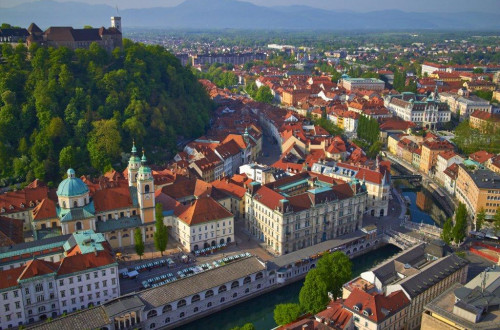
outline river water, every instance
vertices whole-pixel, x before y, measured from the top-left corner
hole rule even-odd
[[[273,291],[206,317],[195,321],[182,327],[183,330],[213,329],[228,330],[237,326],[241,326],[246,323],[253,323],[256,329],[270,329],[276,327],[273,317],[273,312],[276,305],[282,303],[297,303],[300,290],[304,281],[302,280]],[[353,259],[353,277],[357,276],[362,272],[367,270],[384,260],[398,253],[400,249],[392,245],[386,245],[378,249]]]

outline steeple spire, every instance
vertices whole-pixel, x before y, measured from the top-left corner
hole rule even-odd
[[[133,145],[131,151],[132,155],[136,155],[137,151],[135,144],[135,139],[133,139]]]
[[[142,156],[141,161],[142,165],[145,165],[147,161],[145,154],[145,151],[143,147],[142,152]]]

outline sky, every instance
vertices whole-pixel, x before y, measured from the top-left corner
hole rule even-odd
[[[471,11],[490,12],[500,10],[500,0],[244,0],[260,6],[306,5],[307,6],[332,10],[348,10],[362,12],[379,10],[394,9],[412,12],[444,12]],[[61,2],[82,2],[90,4],[106,4],[114,7],[118,5],[119,9],[161,7],[175,6],[185,0],[76,0],[55,0]],[[39,0],[0,0],[0,7],[9,7]],[[211,0],[206,0],[208,6]]]

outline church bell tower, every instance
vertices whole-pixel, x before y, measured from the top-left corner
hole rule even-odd
[[[154,221],[155,217],[155,207],[154,180],[151,169],[147,165],[147,160],[143,149],[143,155],[141,159],[141,165],[138,171],[137,181],[137,185],[138,199],[141,219],[143,223],[148,222]]]

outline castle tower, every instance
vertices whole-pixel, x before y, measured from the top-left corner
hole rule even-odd
[[[154,185],[154,181],[151,169],[146,165],[147,161],[143,149],[143,155],[141,161],[141,165],[138,171],[137,181],[137,185],[138,199],[141,219],[142,223],[154,221],[155,215],[155,204]]]
[[[115,28],[121,32],[122,32],[121,17],[117,16],[112,16],[111,19],[111,27],[114,28]]]
[[[137,182],[137,177],[139,169],[141,165],[141,161],[137,154],[137,150],[135,146],[135,142],[134,140],[133,145],[131,152],[131,156],[129,160],[128,171],[128,178],[129,186],[136,186]]]

